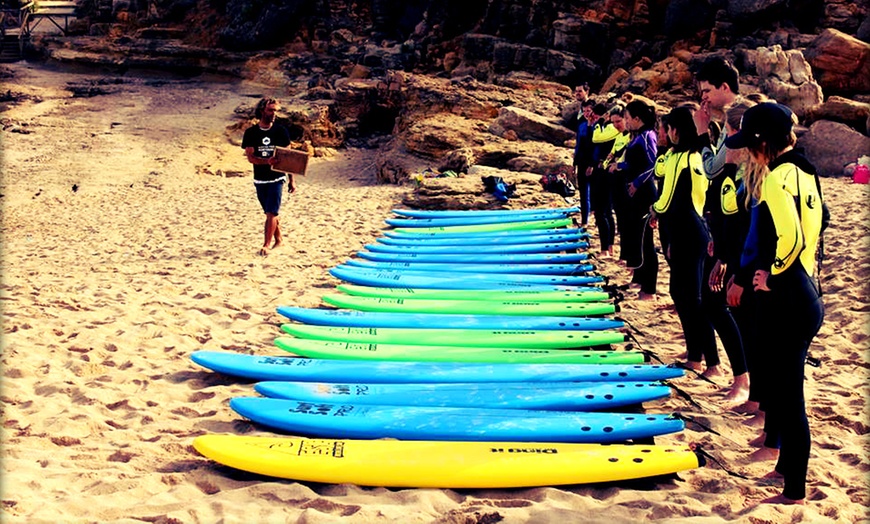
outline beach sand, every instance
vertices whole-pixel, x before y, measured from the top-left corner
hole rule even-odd
[[[508,490],[389,489],[299,483],[262,477],[220,466],[198,455],[190,445],[194,436],[209,433],[271,434],[234,416],[227,404],[230,397],[251,394],[253,385],[199,368],[188,355],[202,349],[269,355],[283,354],[271,345],[282,319],[274,310],[279,305],[314,307],[338,282],[326,272],[380,235],[386,218],[410,188],[374,185],[373,151],[344,151],[311,161],[308,176],[299,179],[297,193],[286,198],[282,216],[286,243],[265,257],[258,256],[263,219],[240,147],[230,144],[224,132],[236,107],[274,89],[216,79],[137,80],[114,86],[114,94],[74,99],[64,84],[96,77],[14,64],[18,77],[4,80],[4,89],[39,96],[2,112],[2,348],[2,521],[7,522],[297,522],[301,523],[682,522],[856,522],[868,519],[868,281],[870,277],[867,208],[870,186],[856,186],[846,179],[822,180],[834,219],[825,239],[828,255],[823,274],[828,316],[810,352],[824,362],[820,368],[807,368],[806,388],[813,441],[806,506],[758,505],[780,489],[759,479],[773,464],[747,461],[757,429],[745,426],[746,417],[726,410],[719,388],[690,376],[675,381],[699,406],[677,396],[647,406],[650,412],[681,412],[718,431],[718,436],[692,424],[682,433],[657,439],[661,443],[698,443],[747,480],[731,476],[715,464],[680,474],[676,480]],[[671,363],[683,352],[681,331],[667,295],[667,270],[661,271],[658,301],[640,303],[630,291],[621,314],[644,333],[639,342]],[[602,271],[619,283],[626,275],[615,263],[602,262]]]

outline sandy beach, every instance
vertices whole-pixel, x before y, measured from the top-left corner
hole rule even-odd
[[[821,180],[834,218],[825,238],[827,257],[823,272],[827,318],[810,352],[823,366],[807,368],[806,392],[813,442],[806,506],[758,505],[759,501],[779,493],[780,486],[759,480],[774,464],[747,461],[757,430],[745,425],[745,416],[726,410],[721,389],[690,376],[675,381],[698,405],[677,396],[648,405],[650,412],[680,412],[714,429],[718,435],[691,424],[681,433],[657,439],[661,443],[697,443],[747,480],[732,476],[715,464],[680,474],[678,480],[510,490],[389,489],[299,483],[262,477],[220,466],[198,455],[190,445],[195,436],[211,433],[271,434],[237,417],[226,404],[231,397],[252,394],[252,385],[202,369],[188,359],[192,351],[207,349],[267,355],[282,353],[271,345],[282,319],[274,310],[279,305],[313,307],[339,282],[326,272],[381,235],[385,219],[411,187],[375,185],[373,151],[343,150],[315,159],[282,209],[285,244],[265,257],[258,256],[263,219],[250,179],[250,166],[224,133],[235,108],[264,94],[282,95],[276,88],[215,78],[174,79],[140,76],[112,87],[112,94],[76,99],[64,85],[99,78],[100,74],[52,71],[18,62],[3,89],[35,96],[0,113],[2,149],[2,438],[2,521],[11,523],[58,522],[194,523],[198,522],[401,523],[732,522],[861,522],[870,519],[868,416],[870,237],[867,208],[870,187],[844,178]],[[684,352],[680,327],[667,294],[667,269],[660,272],[658,301],[639,302],[631,291],[620,314],[643,332],[639,342],[671,363]],[[627,280],[622,268],[605,260],[600,269],[617,283]]]

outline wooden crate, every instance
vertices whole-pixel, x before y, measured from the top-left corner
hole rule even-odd
[[[308,152],[278,146],[275,149],[274,156],[276,160],[272,167],[273,170],[296,175],[305,175],[309,158]]]

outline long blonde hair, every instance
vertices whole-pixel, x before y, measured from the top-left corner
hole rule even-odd
[[[797,140],[795,133],[791,131],[788,135],[779,140],[764,142],[756,146],[749,146],[750,154],[746,170],[744,174],[744,182],[747,187],[745,204],[748,210],[753,200],[757,203],[761,196],[761,190],[764,180],[770,173],[769,164],[786,150],[795,144]]]

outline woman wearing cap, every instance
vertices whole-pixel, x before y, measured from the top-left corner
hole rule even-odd
[[[804,399],[804,366],[809,346],[821,326],[824,310],[815,274],[817,250],[825,212],[819,183],[812,165],[793,148],[795,141],[793,113],[785,106],[774,103],[761,103],[745,111],[740,131],[726,139],[726,146],[731,149],[747,148],[750,159],[745,176],[749,196],[756,200],[748,242],[755,238],[757,254],[751,266],[753,288],[763,316],[757,320],[764,325],[759,331],[759,351],[766,352],[764,360],[775,363],[777,385],[769,389],[769,400],[765,421],[765,447],[753,454],[754,460],[778,459],[770,477],[782,476],[784,483],[783,493],[766,501],[774,503],[802,503],[806,496],[806,481],[811,439]]]

